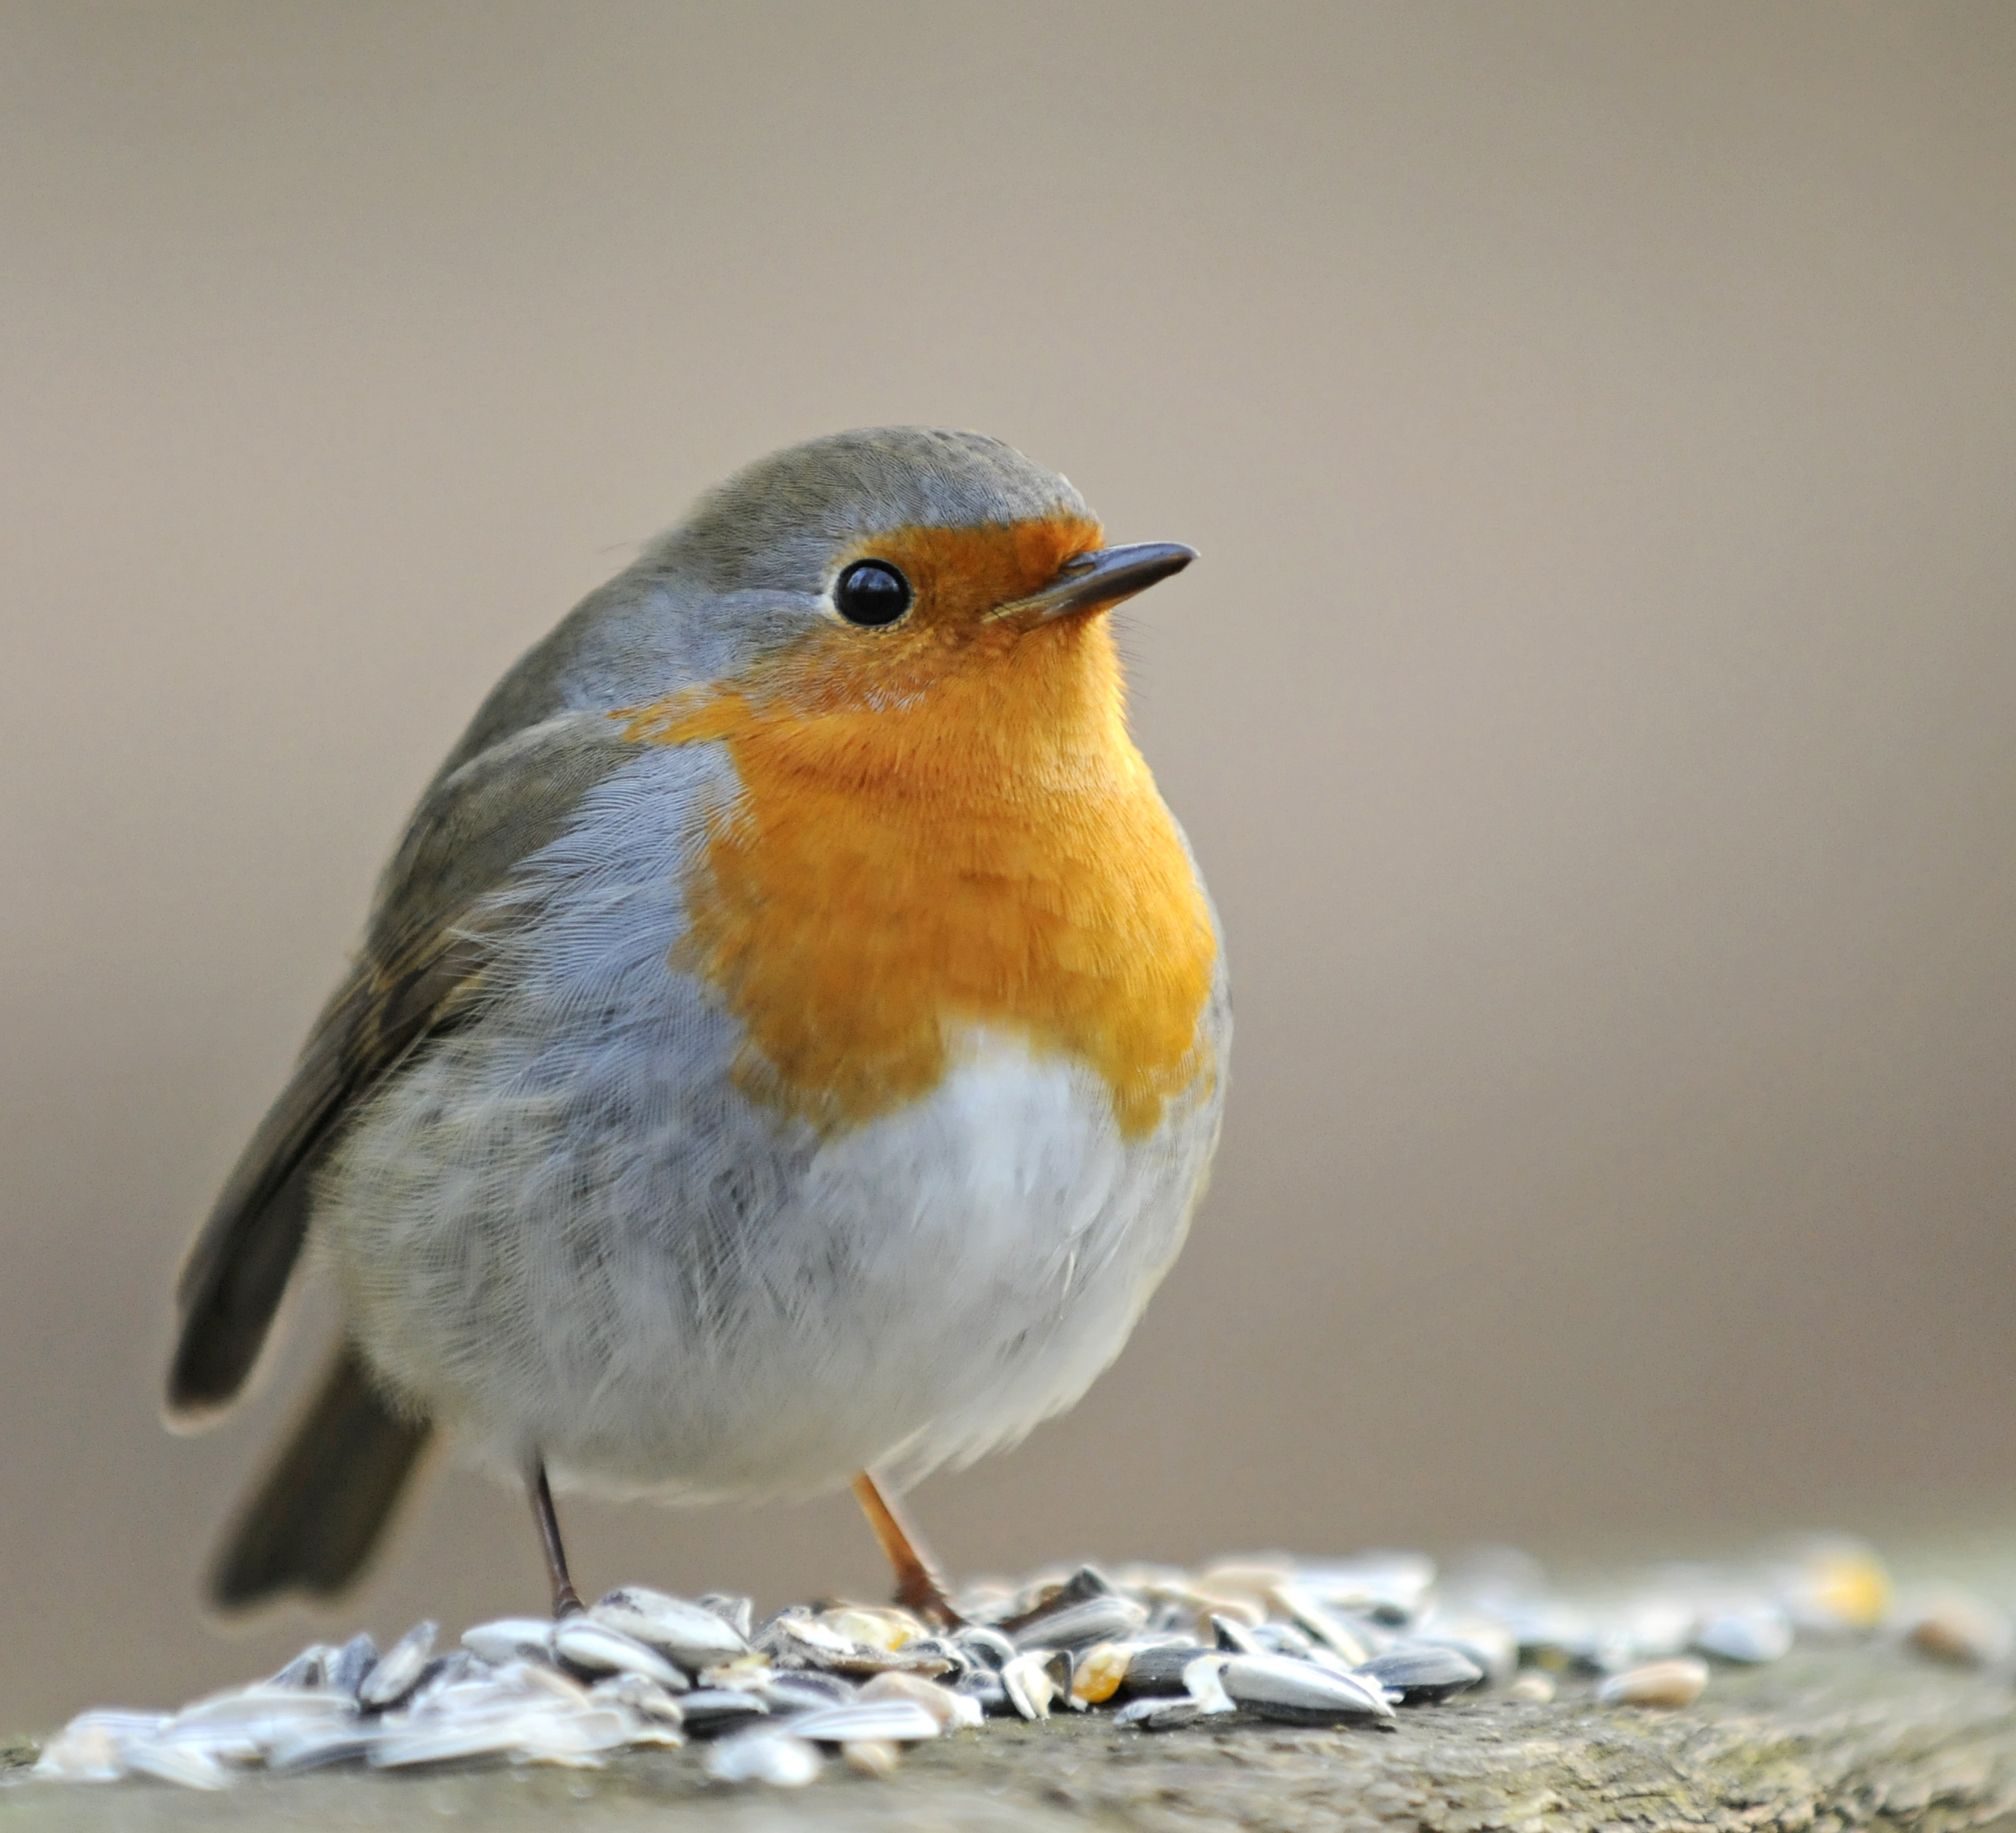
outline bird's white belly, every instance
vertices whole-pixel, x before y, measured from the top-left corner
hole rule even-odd
[[[938,1089],[891,1114],[826,1140],[753,1110],[720,1075],[720,1113],[677,1115],[675,1089],[655,1098],[632,1055],[617,1065],[578,1056],[568,1086],[545,1093],[509,1053],[471,1039],[418,1065],[368,1114],[339,1158],[317,1221],[344,1285],[353,1331],[381,1372],[480,1457],[517,1467],[536,1449],[561,1480],[617,1493],[655,1492],[692,1500],[812,1492],[877,1466],[904,1481],[1013,1440],[1075,1400],[1116,1353],[1179,1244],[1201,1187],[1217,1127],[1216,1099],[1175,1104],[1153,1135],[1123,1140],[1103,1082],[1071,1059],[1035,1056],[1017,1038],[970,1036]],[[596,1079],[621,1071],[627,1083],[598,1104]]]

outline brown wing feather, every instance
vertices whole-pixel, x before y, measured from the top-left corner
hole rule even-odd
[[[178,1287],[182,1320],[168,1384],[168,1404],[177,1414],[198,1413],[228,1404],[237,1394],[257,1359],[305,1237],[314,1169],[340,1118],[424,1036],[441,1035],[480,983],[481,948],[469,937],[441,936],[430,950],[384,973],[362,970],[340,990],[318,1021],[293,1075],[246,1148],[186,1260]]]
[[[167,1388],[171,1412],[192,1418],[225,1406],[239,1393],[258,1356],[306,1236],[315,1169],[347,1117],[416,1048],[462,1021],[477,1007],[491,950],[483,927],[503,919],[492,898],[520,862],[561,834],[585,794],[632,752],[604,715],[567,714],[506,739],[433,787],[384,877],[362,961],[318,1018],[291,1079],[250,1140],[191,1249],[178,1285],[182,1322]]]

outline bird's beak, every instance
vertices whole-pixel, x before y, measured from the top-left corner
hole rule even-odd
[[[1038,592],[999,607],[988,614],[989,621],[1015,618],[1035,624],[1111,607],[1184,568],[1197,557],[1196,550],[1180,543],[1152,542],[1103,549],[1081,554],[1065,563],[1053,581]]]

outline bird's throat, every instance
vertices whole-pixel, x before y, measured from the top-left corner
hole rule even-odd
[[[974,657],[897,693],[833,693],[830,670],[783,668],[629,712],[627,734],[640,742],[723,744],[742,792],[716,816],[685,888],[690,924],[673,963],[715,987],[747,1033],[736,1074],[745,1093],[832,1131],[857,1125],[929,1093],[942,1079],[959,1039],[978,1029],[1020,1034],[1035,1052],[1075,1057],[1103,1080],[1123,1136],[1154,1132],[1168,1104],[1208,1089],[1216,1066],[1200,1058],[1199,1019],[1212,982],[1217,945],[1210,913],[1182,839],[1125,728],[1119,664],[1103,618],[1003,637],[1003,654]]]

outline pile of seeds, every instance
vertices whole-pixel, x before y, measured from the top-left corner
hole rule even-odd
[[[1858,1542],[1813,1541],[1744,1567],[1668,1568],[1610,1597],[1572,1597],[1550,1587],[1533,1562],[1510,1552],[1480,1555],[1440,1575],[1424,1555],[1388,1552],[1323,1563],[1253,1557],[1190,1572],[1148,1566],[1049,1572],[1021,1584],[977,1584],[956,1601],[964,1624],[941,1632],[894,1608],[792,1607],[756,1624],[748,1599],[709,1595],[693,1601],[629,1586],[561,1621],[514,1618],[476,1626],[438,1653],[436,1626],[423,1622],[381,1654],[368,1637],[308,1648],[269,1680],[203,1698],[173,1714],[92,1710],[74,1720],[43,1751],[36,1774],[73,1781],[142,1777],[214,1789],[251,1770],[287,1774],[344,1763],[386,1770],[487,1761],[592,1766],[623,1750],[707,1741],[707,1773],[720,1781],[807,1782],[835,1749],[856,1770],[886,1774],[904,1746],[1008,1715],[1042,1720],[1055,1710],[1098,1711],[1143,1733],[1251,1721],[1377,1729],[1470,1689],[1493,1687],[1529,1702],[1551,1700],[1560,1675],[1593,1676],[1603,1703],[1667,1708],[1690,1703],[1709,1680],[1708,1660],[1748,1664],[1779,1659],[1802,1633],[1834,1637],[1875,1629],[1890,1611],[1889,1581],[1875,1554]],[[2008,1624],[1981,1601],[1947,1594],[1893,1624],[1926,1653],[1989,1661],[2008,1648]]]

